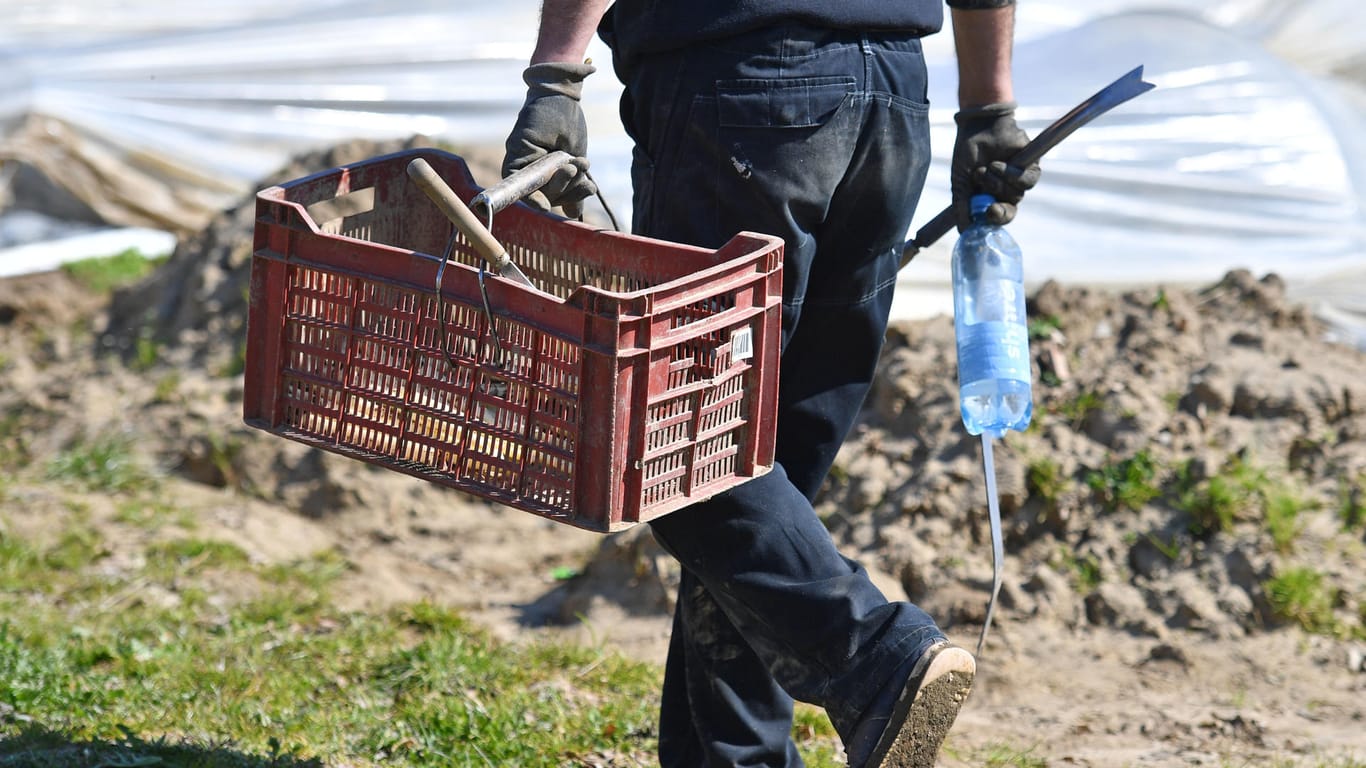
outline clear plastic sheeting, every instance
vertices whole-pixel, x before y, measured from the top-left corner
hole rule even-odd
[[[1356,0],[1227,0],[1194,6],[1183,0],[1033,0],[1017,5],[1016,86],[1023,126],[1033,134],[1087,96],[1139,64],[1157,88],[1083,128],[1044,158],[1044,177],[1012,227],[1026,253],[1028,278],[1106,285],[1206,283],[1237,267],[1281,274],[1295,297],[1313,303],[1341,332],[1366,346],[1366,98],[1366,12]],[[297,153],[356,138],[384,139],[423,134],[458,145],[501,143],[524,96],[519,74],[534,43],[539,0],[476,3],[424,0],[395,5],[326,0],[187,4],[156,0],[118,2],[0,2],[0,163],[24,165],[45,174],[110,224],[192,232]],[[617,85],[605,49],[597,41],[589,51],[601,70],[588,80],[584,99],[592,138],[592,170],[619,218],[629,220],[629,144],[616,117]],[[956,81],[949,33],[928,39],[935,160],[915,226],[946,206]],[[905,317],[948,311],[948,237],[904,270],[895,313]]]
[[[1294,3],[1247,0],[1193,5],[1175,0],[1093,0],[1087,3],[1020,3],[1015,65],[1019,118],[1031,135],[1119,75],[1140,64],[1157,88],[1083,128],[1044,158],[1042,182],[1028,197],[1012,230],[1026,252],[1027,276],[1118,287],[1145,284],[1201,285],[1236,267],[1282,275],[1293,298],[1313,305],[1344,339],[1366,349],[1366,89],[1366,8],[1353,0],[1306,0]],[[951,43],[944,34],[931,48],[932,118],[936,154],[919,219],[946,206],[955,82]],[[896,313],[903,316],[950,310],[947,295],[948,243],[940,243],[905,270]]]
[[[253,182],[280,168],[292,154],[352,139],[386,139],[422,134],[470,143],[500,140],[522,100],[519,62],[528,56],[537,18],[537,4],[526,0],[497,3],[408,2],[398,6],[332,0],[191,4],[144,0],[120,3],[115,10],[96,2],[0,2],[0,57],[6,73],[0,77],[0,159],[32,163],[112,220],[188,231],[199,228],[212,213],[238,200]]]
[[[1145,79],[1158,88],[1116,109],[1056,147],[1043,161],[1043,181],[1027,198],[1013,227],[1028,256],[1031,275],[1063,275],[1078,281],[1120,283],[1203,280],[1232,263],[1258,271],[1288,268],[1288,278],[1362,264],[1366,246],[1360,177],[1366,158],[1353,145],[1363,117],[1327,100],[1332,96],[1251,41],[1191,18],[1164,14],[1124,14],[1025,41],[1016,50],[1018,117],[1028,133],[1035,133],[1134,63],[1145,63]],[[947,157],[928,186],[926,206],[947,204]],[[954,128],[951,119],[934,121],[936,147],[952,146]],[[1070,67],[1057,67],[1057,51],[1066,51]],[[951,71],[943,71],[937,82],[951,81]]]

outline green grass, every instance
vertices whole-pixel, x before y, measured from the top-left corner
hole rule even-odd
[[[1366,528],[1366,473],[1360,473],[1353,481],[1340,477],[1338,487],[1337,512],[1338,518],[1344,530],[1353,531]]]
[[[1071,576],[1078,590],[1084,594],[1088,594],[1094,591],[1104,579],[1099,560],[1094,554],[1079,556],[1070,546],[1064,545],[1059,547],[1056,559],[1052,562],[1054,569]]]
[[[0,414],[0,470],[12,470],[25,468],[31,462],[31,453],[29,448],[30,436],[23,409],[17,407]],[[2,472],[0,477],[10,473]]]
[[[1104,408],[1104,400],[1099,393],[1089,390],[1084,390],[1072,397],[1061,401],[1049,410],[1060,416],[1075,430],[1081,429],[1088,417],[1092,414]]]
[[[240,376],[245,372],[246,366],[246,342],[242,339],[235,347],[231,358],[221,365],[217,371],[217,375],[221,377],[229,377]]]
[[[992,744],[979,755],[984,768],[1047,768],[1048,763],[1044,759],[1033,755],[1033,749],[1018,750],[1008,745],[1000,744]]]
[[[157,531],[172,525],[185,530],[192,530],[198,524],[192,513],[161,500],[151,500],[137,496],[122,499],[116,502],[114,520],[121,524],[149,531]]]
[[[112,256],[90,258],[69,262],[62,265],[61,269],[83,286],[96,293],[106,293],[139,280],[165,261],[164,257],[150,258],[136,249],[129,249]]]
[[[1192,479],[1190,472],[1191,466],[1188,462],[1178,470],[1176,508],[1190,515],[1189,530],[1199,536],[1230,532],[1237,520],[1254,518],[1261,508],[1261,495],[1268,485],[1266,473],[1240,458],[1234,457],[1215,474],[1201,480]]]
[[[1178,501],[1178,508],[1191,515],[1190,530],[1197,535],[1231,531],[1240,509],[1248,504],[1248,496],[1238,485],[1221,476],[1217,476],[1208,479],[1199,486],[1184,493]]]
[[[42,544],[16,537],[0,525],[0,768],[179,766],[194,768],[291,768],[331,766],[484,766],[653,765],[661,669],[589,646],[499,642],[448,608],[428,602],[372,613],[341,611],[331,597],[350,564],[330,550],[289,564],[261,564],[235,545],[190,535],[173,538],[177,510],[162,506],[149,519],[126,510],[115,515],[132,532],[162,531],[167,536],[146,546],[141,559],[119,558],[117,568],[85,515],[73,512],[60,539]],[[801,704],[792,732],[809,767],[830,768],[840,765],[838,741],[823,711]],[[213,585],[232,583],[231,599]]]
[[[1279,479],[1267,470],[1235,456],[1212,476],[1197,481],[1191,477],[1191,466],[1188,462],[1177,470],[1175,507],[1189,515],[1188,530],[1197,537],[1230,532],[1238,521],[1260,521],[1278,553],[1289,554],[1303,529],[1302,514],[1320,503],[1306,496],[1288,480]]]
[[[1312,633],[1333,634],[1339,628],[1333,610],[1337,601],[1337,590],[1328,583],[1324,574],[1307,567],[1294,567],[1277,573],[1263,584],[1268,599],[1277,616],[1291,622]]]
[[[1061,498],[1071,488],[1071,481],[1064,473],[1059,463],[1046,457],[1030,461],[1026,469],[1026,487],[1030,495],[1041,499],[1048,508],[1055,509]]]
[[[1146,538],[1168,561],[1175,562],[1180,559],[1182,552],[1182,542],[1179,536],[1174,535],[1165,540],[1156,533],[1147,533]]]
[[[150,336],[151,330],[147,329],[136,339],[133,353],[129,361],[130,366],[134,371],[145,372],[151,371],[157,365],[161,358],[162,344]]]
[[[1145,450],[1140,450],[1133,456],[1107,464],[1087,474],[1086,483],[1096,495],[1106,511],[1139,510],[1146,504],[1161,495],[1162,488],[1158,478],[1160,468],[1156,459]]]
[[[328,590],[347,566],[331,552],[289,566],[255,566],[241,549],[219,542],[187,538],[148,547],[146,568],[117,577],[98,573],[99,547],[88,530],[74,523],[70,538],[41,549],[10,536],[0,542],[0,701],[11,707],[0,720],[0,766],[192,765],[225,766],[342,764],[559,766],[579,755],[652,753],[658,670],[587,647],[500,644],[447,609],[426,603],[372,616],[333,609]],[[257,587],[258,593],[231,607],[213,607],[193,582],[211,571]],[[154,584],[179,597],[179,604],[160,608],[133,598]]]
[[[1283,554],[1290,552],[1303,527],[1300,515],[1310,507],[1309,503],[1287,489],[1282,488],[1271,491],[1264,499],[1264,521],[1277,551]]]
[[[1034,755],[1034,747],[1020,748],[1001,742],[991,742],[983,747],[965,751],[950,743],[945,745],[943,752],[956,760],[984,768],[1046,768],[1049,764],[1046,759]]]
[[[155,384],[153,402],[160,403],[170,403],[176,401],[181,383],[180,373],[176,371],[170,371],[158,377]]]
[[[185,538],[158,542],[149,546],[145,552],[147,574],[168,580],[182,574],[212,568],[231,568],[248,565],[249,555],[237,545],[221,541],[193,538]]]
[[[117,436],[105,436],[86,441],[80,441],[60,453],[49,462],[47,468],[47,478],[77,483],[89,490],[113,492],[129,492],[152,487],[156,484],[156,474],[135,455],[130,440]]]
[[[1028,335],[1031,341],[1045,340],[1051,338],[1055,331],[1061,330],[1061,322],[1057,315],[1049,315],[1029,318],[1027,323]]]

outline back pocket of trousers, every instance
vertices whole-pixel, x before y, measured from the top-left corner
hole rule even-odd
[[[848,77],[805,77],[801,78],[752,79],[725,80],[717,82],[717,104],[719,125],[724,128],[809,128],[821,126],[832,117],[855,87],[855,79]]]

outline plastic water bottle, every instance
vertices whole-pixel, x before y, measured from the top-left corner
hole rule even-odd
[[[975,195],[971,200],[973,223],[960,237],[953,251],[952,270],[961,416],[969,434],[1000,437],[1009,429],[1024,431],[1032,416],[1031,373],[1021,250],[1006,228],[986,222],[985,211],[994,201],[989,195]]]
[[[1022,254],[1015,240],[1004,228],[985,221],[985,211],[995,201],[988,195],[976,195],[971,200],[973,224],[963,232],[953,251],[952,268],[961,416],[968,433],[981,436],[993,554],[993,585],[977,648],[978,656],[983,653],[1004,571],[1004,546],[992,450],[992,441],[1010,429],[1024,431],[1032,416],[1031,372],[1023,281]]]

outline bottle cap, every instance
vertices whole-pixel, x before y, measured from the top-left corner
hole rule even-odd
[[[970,199],[970,213],[974,216],[984,213],[990,205],[996,202],[994,198],[988,194],[979,193],[974,195]]]

